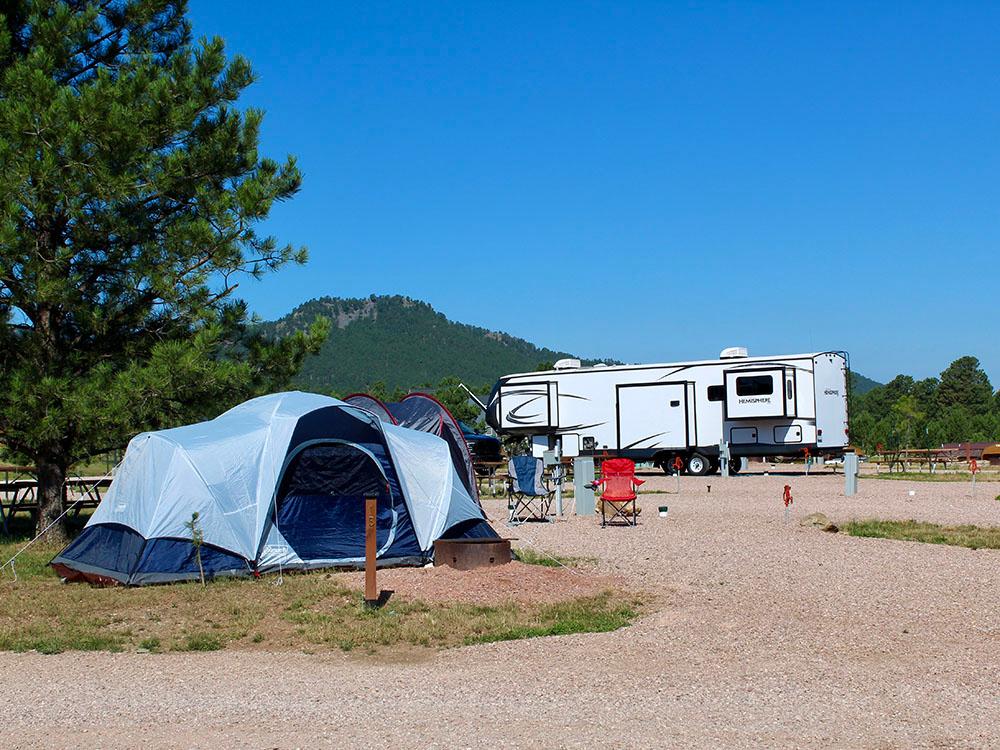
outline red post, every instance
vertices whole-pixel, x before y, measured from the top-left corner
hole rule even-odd
[[[376,523],[377,497],[367,497],[365,501],[365,514],[366,518],[365,529],[365,593],[364,597],[367,604],[375,604],[378,600],[378,593],[376,579]]]

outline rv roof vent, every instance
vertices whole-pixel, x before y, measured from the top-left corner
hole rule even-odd
[[[722,350],[720,354],[720,359],[744,358],[748,357],[748,351],[746,347],[729,347]]]
[[[581,362],[579,359],[571,358],[564,358],[555,362],[554,369],[559,370],[577,369],[581,367]]]

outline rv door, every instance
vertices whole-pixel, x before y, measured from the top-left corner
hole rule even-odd
[[[621,384],[617,388],[618,449],[623,450],[642,450],[649,451],[667,448],[688,448],[690,428],[687,405],[688,383],[670,383]]]

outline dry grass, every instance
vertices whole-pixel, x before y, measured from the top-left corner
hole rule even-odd
[[[971,525],[945,526],[912,520],[904,521],[866,519],[849,522],[841,526],[841,530],[852,535],[862,537],[871,537],[968,547],[972,549],[1000,549],[1000,527],[982,527]]]
[[[312,651],[326,649],[377,651],[399,647],[442,648],[466,644],[575,632],[604,632],[628,625],[644,607],[642,597],[610,591],[547,605],[512,602],[488,606],[443,602],[429,603],[394,594],[382,608],[367,609],[357,592],[348,588],[340,574],[326,572],[286,575],[280,587],[273,576],[260,579],[220,579],[203,587],[197,582],[139,588],[97,588],[82,584],[63,584],[46,565],[58,550],[44,547],[31,549],[18,560],[16,583],[7,568],[0,579],[0,650],[58,652],[70,650],[149,651],[204,651],[228,648]],[[5,561],[19,545],[0,545],[0,556]]]

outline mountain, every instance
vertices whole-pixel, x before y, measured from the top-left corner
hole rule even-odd
[[[334,323],[329,337],[318,354],[307,359],[293,385],[307,390],[345,394],[381,381],[391,390],[438,383],[443,377],[456,376],[474,388],[493,384],[500,375],[535,370],[539,363],[551,362],[573,355],[538,347],[520,338],[449,320],[426,303],[401,296],[374,296],[364,299],[325,297],[305,302],[283,318],[262,325],[266,333],[284,335],[306,328],[317,316],[327,317]]]
[[[308,358],[293,385],[307,390],[342,394],[366,389],[376,382],[383,382],[389,391],[439,383],[444,377],[455,376],[472,387],[491,386],[501,375],[535,370],[540,363],[552,363],[571,354],[538,347],[524,339],[449,320],[427,303],[400,296],[373,296],[364,299],[324,297],[307,301],[282,318],[261,325],[266,333],[284,335],[306,328],[318,316],[328,317],[334,323],[329,337],[318,354]],[[852,393],[860,396],[880,384],[852,371]],[[584,360],[584,364],[594,364],[597,360]],[[614,365],[615,360],[601,360]]]
[[[851,393],[856,396],[860,396],[865,394],[877,387],[883,385],[876,381],[866,377],[852,370],[851,375]]]

